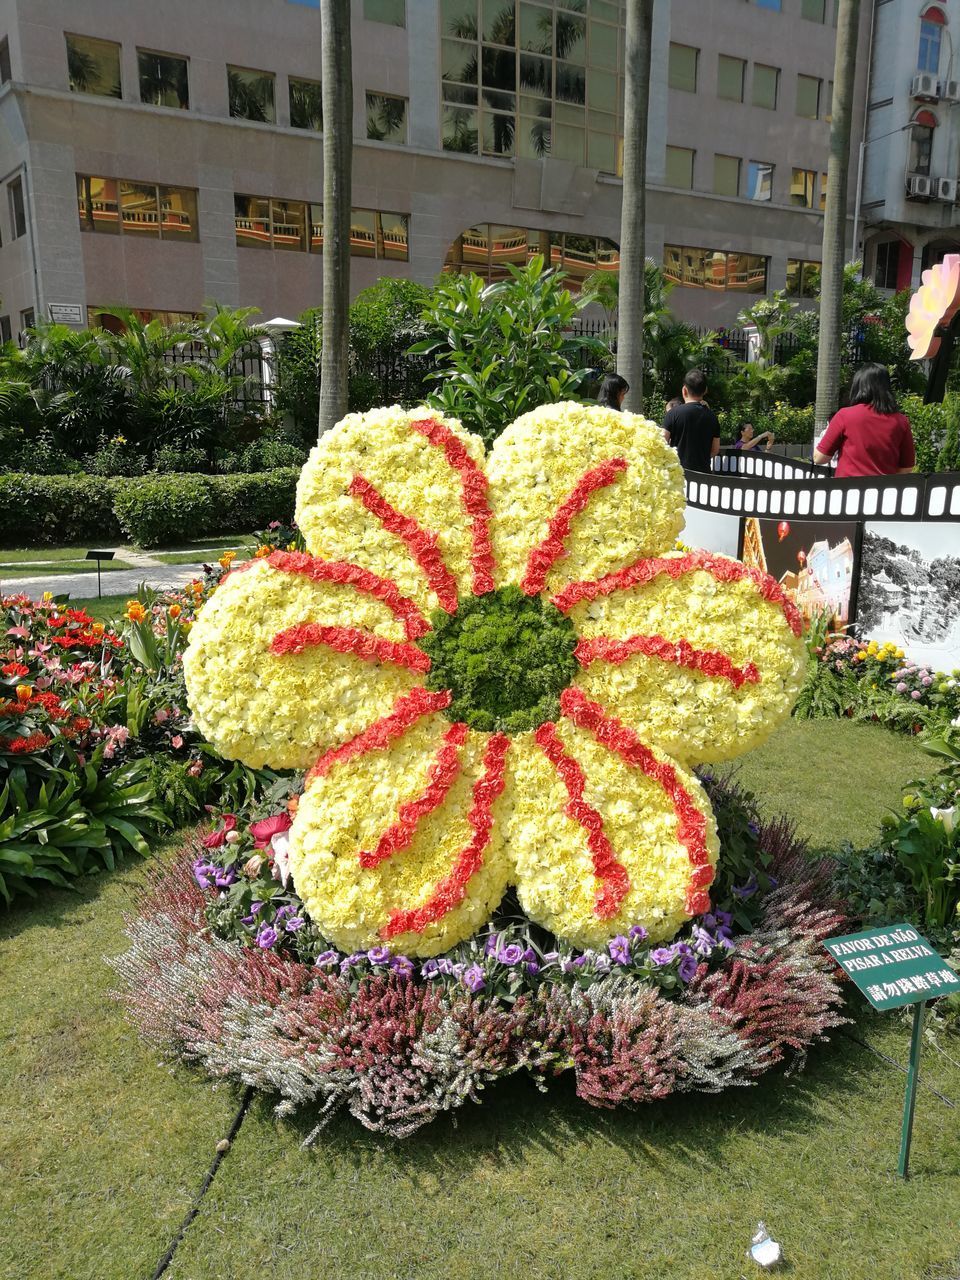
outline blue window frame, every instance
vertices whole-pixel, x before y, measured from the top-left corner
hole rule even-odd
[[[942,31],[942,23],[923,18],[920,25],[920,34],[917,69],[921,72],[928,72],[935,75],[939,74]]]

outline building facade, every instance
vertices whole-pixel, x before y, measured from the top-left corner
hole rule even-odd
[[[872,56],[868,98],[863,125],[862,194],[858,238],[867,276],[883,289],[917,288],[922,271],[950,252],[960,252],[960,205],[957,198],[960,158],[960,0],[875,0],[871,16]]]
[[[85,324],[103,307],[124,304],[150,315],[196,314],[209,302],[257,306],[265,316],[293,315],[320,302],[323,240],[319,0],[165,0],[161,6],[118,0],[0,0],[0,222],[0,333],[15,333],[40,315]],[[624,14],[618,0],[353,0],[354,169],[353,292],[388,274],[428,282],[444,269],[472,268],[493,279],[540,251],[577,282],[595,270],[617,270],[621,191]],[[809,295],[812,267],[819,264],[835,36],[833,0],[656,0],[649,130],[647,251],[677,284],[671,303],[680,316],[705,325],[733,324],[740,308],[774,287]],[[857,91],[857,120],[864,118],[865,73]]]

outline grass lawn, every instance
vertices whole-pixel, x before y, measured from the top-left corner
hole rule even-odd
[[[521,1080],[501,1087],[481,1108],[470,1107],[404,1142],[385,1140],[339,1118],[310,1152],[297,1149],[312,1120],[277,1123],[268,1103],[255,1102],[167,1273],[171,1280],[474,1280],[507,1273],[553,1280],[734,1280],[760,1273],[744,1256],[759,1217],[782,1243],[794,1280],[945,1280],[960,1273],[960,1129],[957,1113],[924,1089],[919,1095],[911,1181],[894,1176],[904,1077],[841,1034],[794,1076],[775,1075],[717,1098],[680,1097],[633,1112],[597,1112],[574,1100],[569,1080],[542,1096]],[[0,919],[0,1023],[5,1085],[0,1092],[0,1277],[4,1280],[147,1280],[167,1246],[236,1110],[238,1096],[180,1068],[168,1074],[126,1026],[109,995],[113,977],[101,960],[124,947],[119,916],[146,870],[141,863],[88,883],[81,896],[55,892]],[[910,740],[840,722],[789,725],[743,763],[743,779],[814,832],[817,838],[868,840],[904,779],[923,770],[926,758]],[[900,1062],[906,1059],[908,1031],[898,1016],[864,1017],[856,1032]],[[960,1069],[927,1046],[925,1079],[960,1104]]]
[[[122,617],[128,601],[135,596],[136,592],[116,595],[105,595],[99,599],[95,598],[73,601],[69,602],[85,609],[90,616],[102,622],[118,624]]]
[[[154,559],[168,565],[189,564],[200,562],[216,562],[226,550],[233,550],[246,559],[252,554],[251,543],[233,540],[217,546],[206,543],[198,543],[196,549],[183,551],[162,551],[151,553]]]
[[[25,561],[11,564],[0,564],[0,583],[6,583],[17,579],[80,573],[96,575],[97,567],[96,562],[82,560],[78,561],[61,560],[51,564],[32,564]],[[101,562],[101,573],[105,576],[110,572],[134,568],[134,564],[118,559],[108,562]]]
[[[81,560],[89,549],[109,549],[120,550],[120,548],[86,546],[48,547],[14,550],[0,549],[0,568],[22,562],[31,562],[70,561]]]

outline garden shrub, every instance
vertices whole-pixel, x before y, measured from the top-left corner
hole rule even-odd
[[[122,532],[113,508],[116,487],[124,482],[86,475],[39,475],[19,473],[0,474],[0,544],[7,547],[66,545],[86,542],[119,541]]]
[[[118,490],[114,505],[118,521],[124,534],[140,546],[152,546],[213,533],[216,522],[216,511],[210,478],[194,475],[152,475],[125,485]]]
[[[205,529],[206,533],[226,533],[236,531],[250,531],[264,526],[274,519],[292,520],[299,467],[291,467],[253,474],[244,474],[204,478],[209,488],[214,508],[212,527]]]

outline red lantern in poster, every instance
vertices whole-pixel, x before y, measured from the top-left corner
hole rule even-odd
[[[797,558],[802,568],[805,564],[806,560],[806,554],[802,548],[797,554]]]
[[[790,534],[790,524],[786,521],[782,521],[778,523],[777,528],[778,537],[781,542]]]

